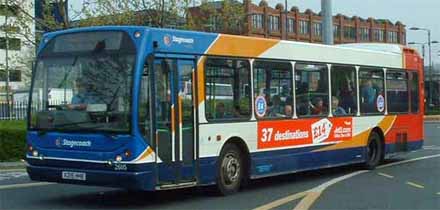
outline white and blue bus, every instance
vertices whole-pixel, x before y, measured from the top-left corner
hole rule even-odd
[[[28,172],[32,180],[144,190],[162,190],[204,185],[216,185],[222,194],[236,193],[245,180],[300,171],[357,163],[373,169],[382,160],[398,153],[419,149],[423,143],[423,62],[416,52],[403,46],[391,45],[370,46],[368,50],[353,46],[333,46],[218,34],[143,27],[112,27],[108,26],[73,29],[45,34],[42,40],[33,72],[29,106],[40,103],[39,110],[29,109],[26,159]],[[58,90],[59,104],[50,103],[50,90]]]

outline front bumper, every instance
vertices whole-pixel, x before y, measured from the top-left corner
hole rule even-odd
[[[146,171],[111,171],[87,169],[69,168],[63,168],[59,167],[28,165],[27,167],[27,171],[31,180],[38,181],[52,182],[83,185],[98,186],[112,187],[129,189],[138,190],[146,190],[151,191],[155,189],[155,182],[156,178],[152,170]],[[86,173],[86,180],[82,181],[78,180],[62,179],[62,172],[64,171]]]

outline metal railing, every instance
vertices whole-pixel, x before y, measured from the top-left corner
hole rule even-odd
[[[28,111],[28,102],[26,101],[17,101],[15,102],[10,102],[9,104],[5,102],[0,102],[0,120],[25,120],[27,119]],[[31,107],[31,112],[35,112],[43,110],[42,109],[43,105],[40,101],[40,103],[34,102]],[[59,105],[64,103],[61,101],[49,101],[49,105]]]

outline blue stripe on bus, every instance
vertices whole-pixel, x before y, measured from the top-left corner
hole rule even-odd
[[[301,148],[280,150],[251,153],[252,164],[251,173],[251,177],[255,178],[287,173],[318,169],[364,162],[365,160],[365,147],[360,147],[327,151],[311,152],[313,150],[317,149],[315,146],[311,148]],[[200,174],[199,179],[202,185],[211,184],[216,182],[217,161],[217,157],[206,158],[200,159]],[[407,151],[417,150],[421,148],[424,140],[407,142]],[[389,149],[396,146],[393,144],[387,144],[385,147],[386,154],[394,153],[395,151]]]
[[[28,169],[30,176],[33,180],[57,182],[118,187],[125,188],[131,188],[145,190],[154,190],[157,183],[156,168],[155,163],[141,164],[127,164],[127,171],[114,171],[114,169],[104,164],[81,162],[74,162],[54,160],[42,160],[28,159],[29,164]],[[291,173],[296,172],[364,162],[365,147],[352,148],[328,151],[314,152],[309,152],[305,149],[294,149],[260,152],[251,154],[252,162],[251,177],[255,178],[287,173]],[[198,180],[200,185],[207,185],[216,183],[217,163],[217,157],[199,158],[199,175]],[[83,172],[87,173],[87,182],[73,181],[65,180],[61,179],[61,172],[65,170],[79,172]],[[423,145],[423,141],[407,142],[407,151],[420,149]],[[183,170],[182,178],[191,176],[193,172],[190,170]],[[393,144],[387,144],[384,149],[391,153],[391,148],[396,146]],[[159,173],[168,173],[170,170],[160,170]],[[356,156],[361,154],[361,158]]]

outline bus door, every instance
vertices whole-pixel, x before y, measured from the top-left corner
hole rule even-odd
[[[194,126],[195,116],[194,112],[193,77],[195,61],[190,59],[186,60],[163,58],[156,58],[154,62],[153,72],[154,78],[152,88],[155,101],[155,121],[154,132],[156,144],[156,157],[158,168],[158,182],[161,186],[181,184],[186,183],[195,183],[195,174],[196,166]]]

